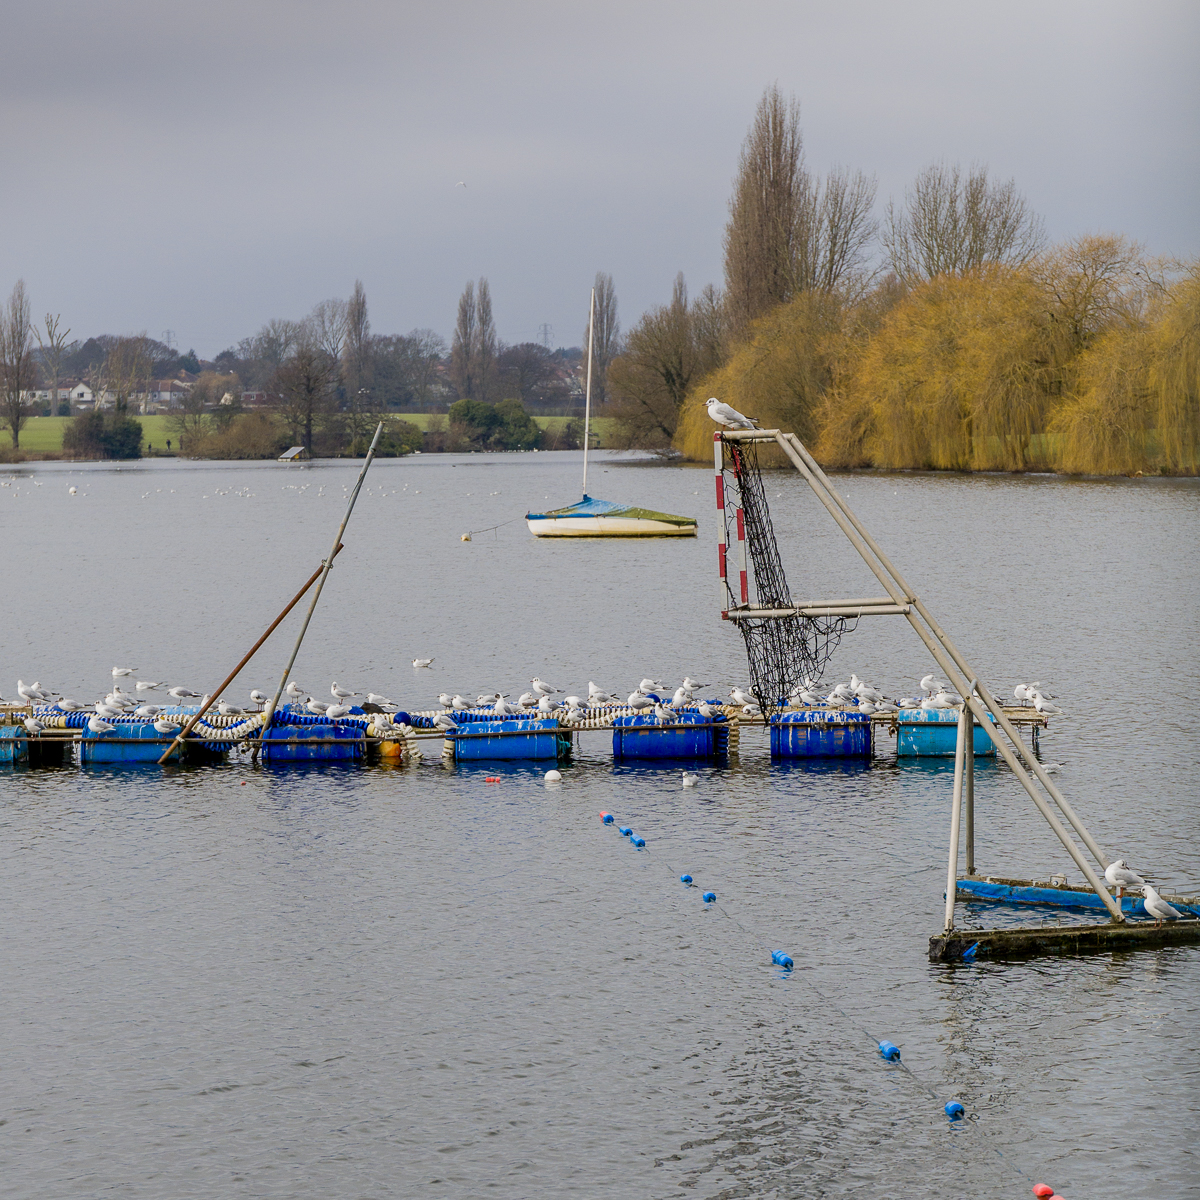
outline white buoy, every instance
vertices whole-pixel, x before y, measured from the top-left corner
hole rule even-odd
[[[548,783],[557,783],[562,781],[562,775],[558,770],[552,769],[545,773],[544,780]]]

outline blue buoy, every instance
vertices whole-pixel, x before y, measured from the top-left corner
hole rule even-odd
[[[890,1061],[899,1061],[901,1057],[901,1053],[899,1047],[889,1041],[881,1041],[878,1045],[879,1051],[884,1059]]]
[[[792,970],[794,965],[792,958],[782,951],[777,950],[772,952],[771,956],[772,962],[786,970]]]
[[[952,1120],[957,1120],[962,1118],[965,1114],[965,1109],[963,1105],[956,1101],[950,1101],[945,1106],[945,1111],[947,1116]]]
[[[607,812],[602,814],[602,820],[606,825],[615,823],[615,818],[613,814]]]
[[[686,885],[691,885],[693,882],[693,877],[689,874],[685,874],[680,877],[680,882]]]
[[[620,835],[624,837],[628,837],[632,836],[633,831],[631,827],[620,827],[619,830]]]
[[[638,837],[632,837],[630,843],[639,849],[644,848],[646,844],[645,839]]]
[[[702,898],[705,903],[710,903],[716,901],[716,894],[710,891],[704,893]]]

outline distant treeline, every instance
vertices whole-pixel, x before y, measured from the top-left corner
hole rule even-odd
[[[703,405],[712,394],[769,426],[795,431],[827,466],[971,470],[1048,470],[1088,474],[1197,473],[1200,456],[1200,263],[1148,259],[1140,246],[1121,236],[1090,236],[1053,247],[1012,183],[996,183],[981,166],[966,172],[939,163],[924,170],[900,203],[889,203],[881,222],[873,219],[874,181],[841,170],[817,181],[804,168],[797,110],[769,88],[745,144],[725,238],[726,287],[690,301],[680,276],[671,303],[642,315],[609,370],[610,414],[620,417],[626,445],[673,446],[692,459],[708,459],[714,430]]]

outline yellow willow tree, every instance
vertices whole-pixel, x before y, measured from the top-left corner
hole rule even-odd
[[[960,276],[941,276],[908,292],[884,319],[844,383],[830,390],[820,413],[819,455],[830,464],[943,469],[1024,469],[1044,462],[1042,434],[1058,383],[1059,363],[1048,316],[1046,294],[1028,269],[992,266]]]
[[[835,293],[807,292],[769,312],[751,325],[748,340],[736,347],[728,361],[690,390],[677,426],[674,444],[687,458],[702,459],[711,456],[714,427],[704,407],[709,396],[716,396],[742,412],[757,418],[764,427],[776,427],[797,433],[803,441],[811,441],[817,430],[816,416],[825,393],[835,379],[847,348],[842,305]]]
[[[1196,474],[1200,467],[1200,261],[1187,265],[1185,276],[1170,289],[1152,331],[1153,357],[1150,372],[1150,383],[1165,468],[1178,473]]]

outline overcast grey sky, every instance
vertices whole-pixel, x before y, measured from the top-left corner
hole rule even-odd
[[[78,335],[173,329],[178,343],[209,357],[273,317],[297,317],[363,279],[376,333],[429,326],[449,335],[464,282],[489,277],[499,333],[507,341],[533,340],[549,321],[559,344],[579,344],[594,271],[613,274],[624,325],[666,297],[679,269],[693,290],[721,279],[721,236],[739,148],[764,86],[774,81],[801,101],[809,166],[820,171],[837,162],[878,175],[880,206],[931,159],[985,162],[998,177],[1014,177],[1056,239],[1109,230],[1140,238],[1152,253],[1200,254],[1200,4],[1181,2],[827,3],[709,0],[596,4],[253,0],[198,0],[187,5],[147,0],[0,0],[5,49],[0,130],[0,291],[24,276],[37,312],[58,311]]]

